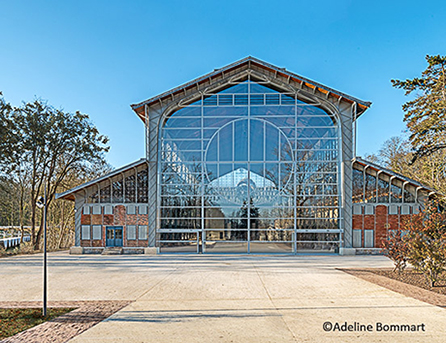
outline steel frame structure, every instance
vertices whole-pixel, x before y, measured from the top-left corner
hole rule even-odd
[[[205,224],[206,217],[205,198],[205,176],[206,172],[205,168],[207,151],[205,144],[212,141],[213,137],[218,134],[222,128],[217,129],[212,137],[207,142],[204,138],[203,131],[207,128],[204,124],[204,120],[209,118],[204,116],[204,103],[208,97],[214,97],[215,105],[219,106],[223,100],[225,105],[236,106],[236,94],[220,94],[217,90],[213,92],[202,92],[200,95],[201,103],[198,107],[202,110],[199,118],[201,121],[201,147],[200,151],[201,157],[201,204],[200,208],[201,214],[201,230],[195,230],[188,229],[184,230],[166,229],[160,224],[163,217],[159,211],[162,207],[161,196],[163,196],[161,189],[162,185],[161,180],[161,176],[163,171],[162,166],[164,159],[162,158],[163,136],[164,135],[160,134],[158,138],[158,179],[157,196],[158,219],[157,224],[158,237],[165,233],[183,232],[187,231],[200,233],[204,253],[206,250],[206,243],[207,241],[206,232],[210,230],[220,231],[219,229],[207,228]],[[335,111],[325,115],[330,115],[335,121],[335,126],[317,126],[318,129],[331,129],[334,127],[338,128],[336,135],[328,137],[336,142],[336,149],[327,153],[333,152],[336,157],[334,160],[323,162],[328,163],[335,162],[336,185],[338,190],[335,196],[339,199],[337,203],[337,214],[336,219],[340,225],[335,229],[299,229],[297,222],[300,219],[311,219],[299,217],[297,213],[298,208],[297,203],[297,172],[293,171],[291,175],[293,178],[293,204],[292,209],[294,213],[293,217],[294,225],[292,239],[291,241],[267,241],[270,243],[292,243],[292,253],[298,252],[298,244],[305,243],[325,244],[323,243],[333,244],[334,240],[324,241],[320,241],[298,240],[298,234],[318,234],[322,233],[329,234],[337,234],[336,244],[341,246],[342,242],[342,232],[341,223],[343,218],[341,208],[342,204],[340,190],[343,189],[341,184],[340,170],[342,151],[341,137],[340,133],[341,129],[339,113]],[[284,95],[293,97],[294,114],[277,115],[276,117],[293,117],[295,128],[293,157],[298,153],[297,145],[300,138],[297,134],[298,130],[297,115],[298,107],[311,106],[321,106],[321,102],[314,99],[305,99],[307,103],[302,103],[302,96],[296,91],[290,93],[289,89],[282,93],[276,94],[251,94],[250,92],[241,95],[246,95],[246,103],[243,105],[247,106],[248,111],[246,119],[249,124],[251,120],[264,120],[251,116],[250,112],[251,106],[251,100],[253,95],[257,96],[257,101],[255,105],[266,105],[267,96],[278,95],[279,97],[278,106],[282,105],[283,94]],[[259,243],[256,241],[251,241],[251,204],[248,202],[248,209],[247,246],[247,253],[251,252],[251,242]],[[159,123],[159,128],[160,132],[164,131],[164,123],[176,112],[174,111],[164,113]],[[250,149],[247,150],[248,157],[246,161],[233,161],[230,163],[246,163],[248,170],[248,176],[251,171],[250,166],[252,162],[250,156]],[[183,240],[171,240],[167,241],[158,239],[158,244],[169,243],[179,243]],[[269,80],[259,81],[255,80],[257,84],[271,85]],[[150,142],[150,130],[146,130],[146,142]],[[177,109],[194,106],[191,104],[181,104]],[[320,209],[320,206],[308,206],[313,210]],[[248,125],[248,142],[250,142],[250,125]],[[240,83],[233,80],[229,84],[233,86]],[[327,152],[323,150],[312,149],[311,152]],[[243,119],[234,119],[230,123],[234,129],[234,121]],[[251,75],[247,74],[247,82],[251,81]],[[248,186],[248,199],[251,199],[249,192],[251,188]],[[293,160],[293,169],[298,161]],[[264,159],[261,163],[269,163]],[[315,138],[319,140],[324,138]],[[197,238],[197,244],[200,239]],[[246,241],[237,241],[239,243]],[[266,150],[263,150],[264,155]],[[312,127],[305,127],[307,129]]]
[[[353,123],[372,103],[360,100],[305,78],[252,57],[249,57],[214,71],[178,87],[142,102],[131,106],[146,125],[146,156],[149,169],[149,214],[148,218],[149,226],[149,247],[155,247],[160,238],[159,230],[160,226],[159,192],[160,176],[158,171],[159,151],[159,136],[162,120],[180,108],[199,100],[204,94],[216,92],[237,82],[250,75],[253,79],[265,82],[276,89],[295,94],[300,100],[317,106],[329,113],[335,114],[339,121],[339,152],[340,214],[341,221],[339,225],[340,235],[340,254],[352,247],[352,185],[353,135]]]

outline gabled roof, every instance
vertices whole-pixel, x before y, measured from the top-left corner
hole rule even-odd
[[[147,163],[147,161],[145,158],[141,158],[141,159],[122,167],[91,181],[85,183],[73,188],[62,193],[56,193],[56,199],[75,200],[74,193],[91,186],[101,182],[107,179],[131,169]]]
[[[368,166],[376,170],[377,171],[381,171],[391,176],[393,176],[403,181],[406,181],[414,186],[423,188],[425,190],[430,192],[431,193],[440,194],[439,192],[415,180],[409,178],[401,174],[395,172],[391,170],[380,166],[372,162],[365,160],[360,157],[356,157],[353,159],[353,163],[357,162],[358,163],[363,166]]]
[[[253,65],[293,80],[312,89],[316,89],[325,94],[331,94],[338,98],[351,103],[358,103],[358,112],[357,117],[371,106],[371,102],[361,100],[311,80],[282,68],[273,65],[256,58],[249,56],[247,57],[209,73],[195,79],[158,95],[136,104],[131,105],[132,108],[139,117],[144,120],[141,109],[145,104],[149,106],[157,102],[170,99],[176,94],[185,92],[187,90],[193,88],[198,88],[203,83],[207,82],[218,75],[227,73],[236,69],[241,69],[244,67],[250,67]]]

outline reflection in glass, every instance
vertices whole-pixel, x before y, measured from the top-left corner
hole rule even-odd
[[[198,241],[206,252],[230,252],[293,251],[296,229],[339,229],[339,192],[338,181],[339,131],[335,118],[320,108],[299,100],[295,94],[282,93],[271,86],[246,80],[217,92],[203,95],[201,100],[170,114],[165,120],[161,130],[159,216],[159,229],[180,230],[201,230]],[[327,240],[325,235],[316,235],[304,239]],[[179,233],[176,237],[180,241],[188,239]],[[332,249],[331,240],[329,245],[317,246],[327,249]]]

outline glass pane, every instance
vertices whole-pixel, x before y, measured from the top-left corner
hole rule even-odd
[[[371,175],[366,172],[365,177],[365,202],[370,203],[375,203],[376,201],[376,177],[372,175]]]
[[[234,124],[234,147],[235,161],[248,161],[248,123],[245,119],[241,121],[236,121]]]
[[[264,130],[265,122],[260,121],[256,120],[251,120],[250,123],[251,124],[250,129],[250,161],[264,161]]]
[[[250,232],[250,237],[251,241],[287,241],[292,242],[294,232],[290,230],[273,230],[259,231],[255,230]]]
[[[225,242],[227,243],[219,242],[206,242],[205,248],[207,253],[246,253],[248,248],[248,247],[247,243],[241,242]]]
[[[250,243],[250,252],[253,253],[291,253],[293,252],[293,244],[291,243],[283,243],[277,242],[273,243],[265,242],[259,243],[261,242],[254,242]]]
[[[172,114],[161,129],[160,180],[161,228],[205,230],[205,251],[224,252],[247,252],[249,239],[255,241],[251,247],[251,252],[292,251],[292,236],[296,223],[298,228],[323,229],[339,227],[339,191],[338,184],[339,134],[336,121],[322,109],[296,99],[294,94],[283,93],[268,85],[245,81],[210,94],[206,94],[203,99]],[[184,239],[180,237],[180,244],[164,235],[160,241],[162,249],[197,251],[196,241],[184,246]],[[369,201],[373,200],[372,179],[368,178],[365,183]],[[315,249],[332,249],[332,243],[323,243],[318,240]],[[129,195],[125,194],[125,199],[131,200],[132,180],[125,179],[125,187],[129,183]],[[119,184],[112,188],[112,196],[119,196]],[[356,185],[354,197],[364,197]],[[139,174],[135,182],[142,187]],[[304,240],[313,239],[305,235]]]
[[[381,203],[388,203],[389,201],[389,184],[387,181],[383,180],[380,178],[378,181],[378,202]]]
[[[394,203],[401,203],[402,201],[402,189],[401,187],[397,185],[395,180],[392,181],[391,190],[391,202]]]

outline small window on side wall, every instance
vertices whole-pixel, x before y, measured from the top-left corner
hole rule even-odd
[[[81,239],[84,240],[89,240],[91,236],[90,235],[90,226],[88,225],[82,225],[81,228]]]
[[[134,225],[129,225],[126,227],[127,233],[127,240],[135,240],[136,238],[136,226]]]
[[[102,226],[100,225],[93,225],[92,228],[92,239],[95,240],[101,240],[102,238]]]
[[[138,239],[141,240],[147,240],[147,226],[139,226],[138,229]]]

